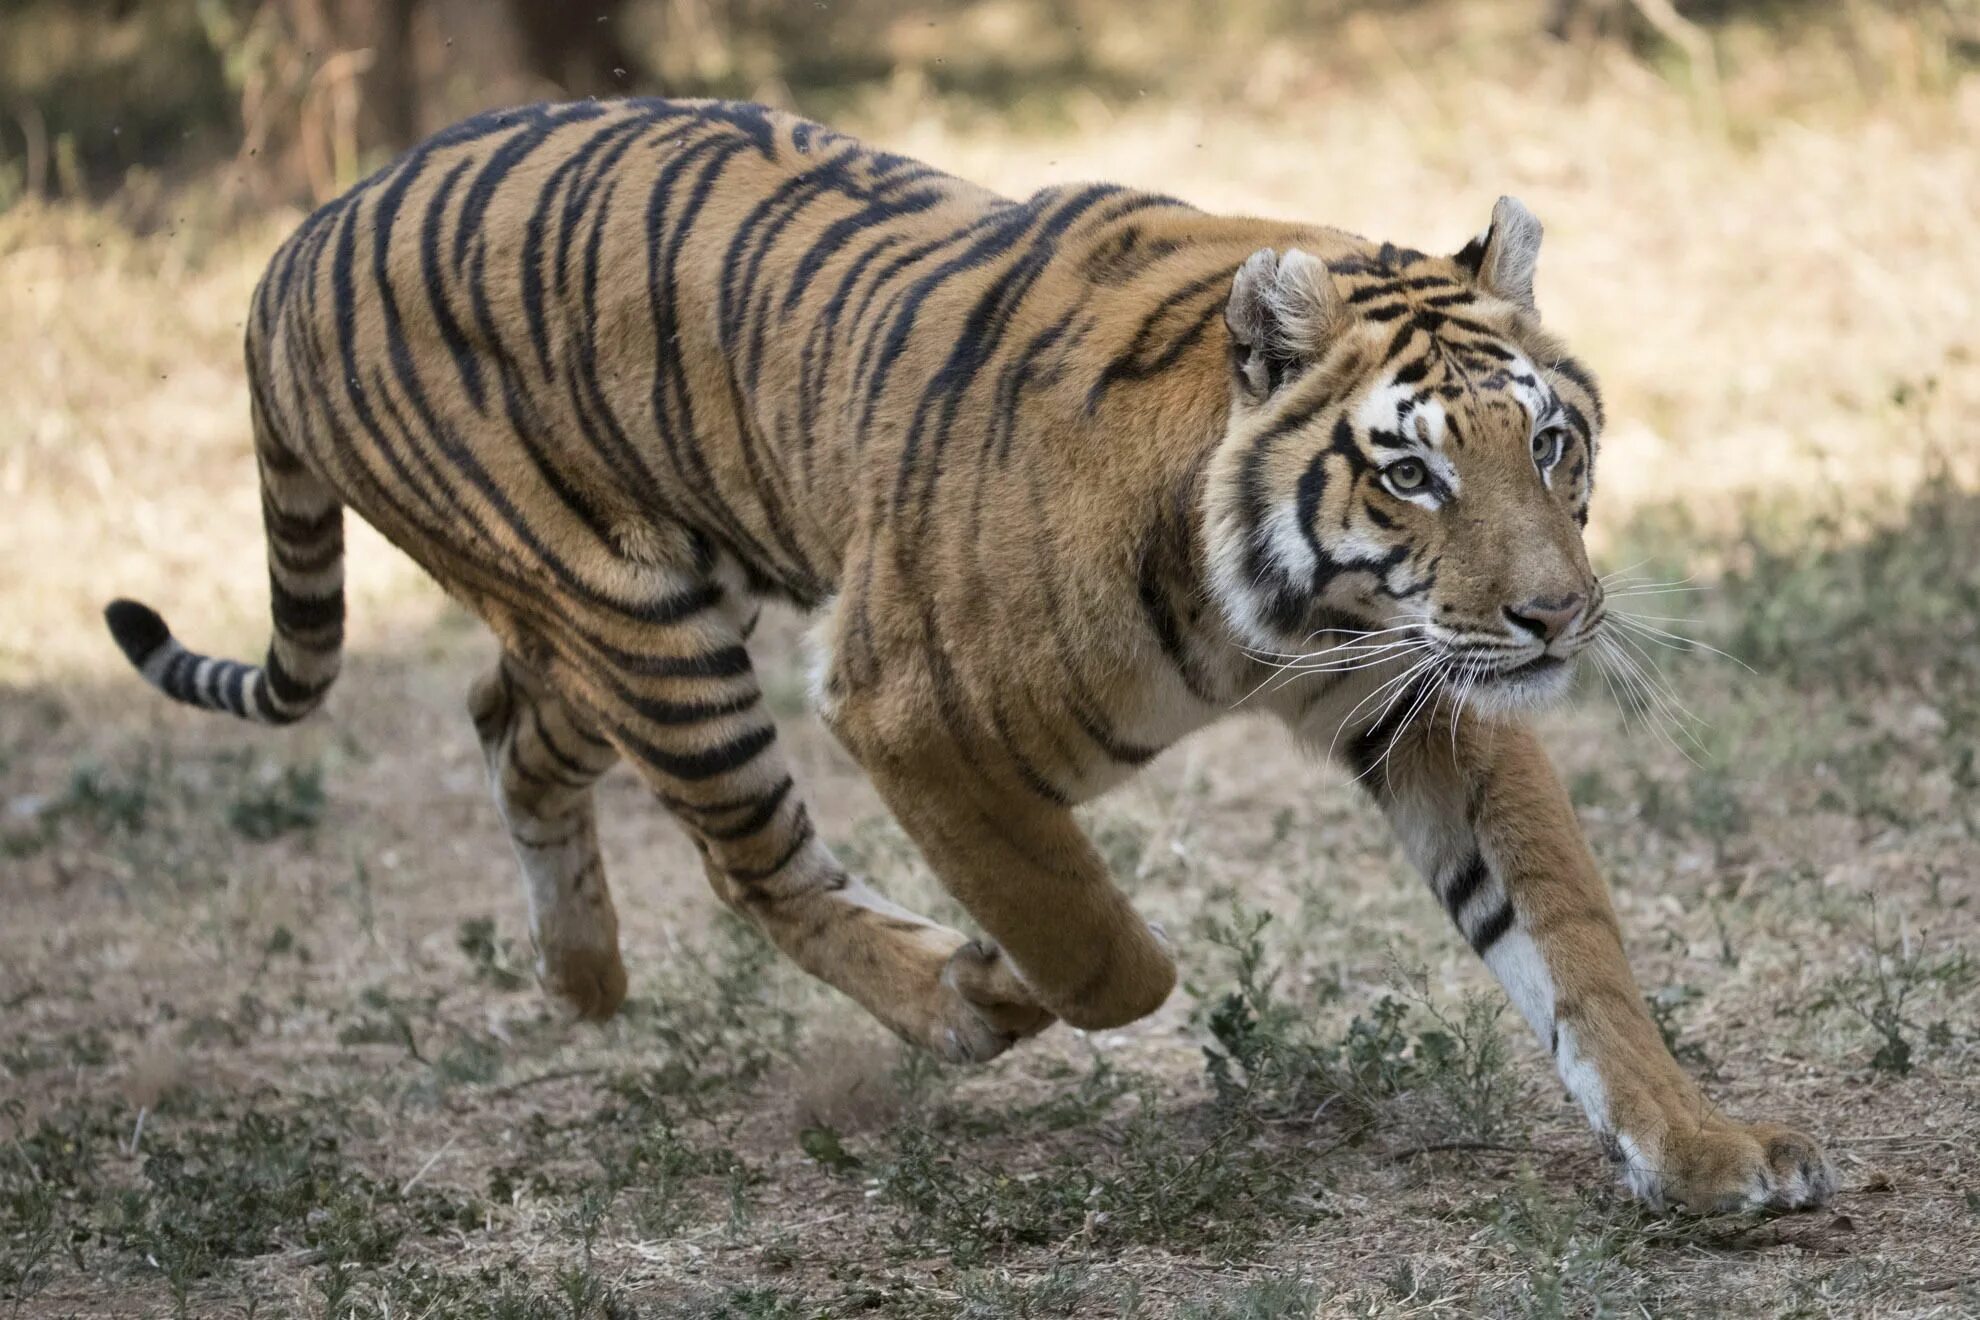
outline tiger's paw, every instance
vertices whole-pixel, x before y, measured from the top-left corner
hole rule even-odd
[[[926,1044],[938,1055],[952,1063],[981,1063],[998,1056],[1018,1041],[1041,1032],[1057,1019],[1037,1001],[1000,948],[983,940],[970,940],[959,946],[944,965],[940,978],[941,1007]]]
[[[539,954],[536,966],[537,981],[549,995],[576,1018],[586,1021],[604,1021],[614,1014],[626,998],[628,984],[626,972],[617,947],[603,949],[572,948],[545,950]]]
[[[1654,1149],[1623,1134],[1617,1140],[1625,1182],[1634,1194],[1657,1208],[1672,1203],[1698,1213],[1744,1210],[1805,1210],[1825,1204],[1836,1192],[1836,1172],[1819,1143],[1804,1134],[1776,1124],[1743,1124],[1715,1118],[1682,1131],[1673,1126]]]

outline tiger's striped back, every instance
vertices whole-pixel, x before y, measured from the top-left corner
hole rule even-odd
[[[888,559],[918,565],[923,627],[968,647],[981,583],[1017,561],[1070,557],[1118,567],[1100,492],[1121,491],[1120,512],[1149,482],[1185,483],[1222,411],[1221,302],[1242,257],[1287,227],[1206,216],[1173,200],[1104,185],[1048,189],[1016,202],[805,121],[750,105],[630,101],[538,107],[483,116],[445,132],[312,216],[277,254],[254,299],[248,350],[264,466],[297,459],[484,616],[513,648],[541,652],[579,602],[595,627],[553,661],[592,687],[646,626],[715,607],[705,581],[719,560],[748,588],[813,607],[846,585],[854,637],[873,630],[871,575],[841,584],[849,545],[885,543]],[[1036,490],[1068,482],[1096,492],[1077,520],[1042,526]],[[1053,583],[1039,581],[1032,605],[1048,611]],[[1120,526],[1146,560],[1147,530]],[[276,533],[308,530],[283,510]],[[200,701],[200,683],[173,694]]]

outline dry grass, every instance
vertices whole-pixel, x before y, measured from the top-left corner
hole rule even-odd
[[[631,1012],[597,1032],[556,1023],[525,983],[521,904],[460,701],[488,643],[375,537],[354,538],[350,665],[327,715],[280,737],[167,709],[125,674],[95,615],[115,591],[156,600],[197,645],[253,654],[267,623],[237,339],[247,289],[292,216],[222,235],[195,224],[140,239],[85,211],[18,208],[0,216],[0,554],[9,565],[0,617],[0,1314],[107,1314],[1282,1315],[1366,1313],[1972,1313],[1980,1203],[1980,1035],[1972,1029],[1979,864],[1979,452],[1968,419],[1980,404],[1980,87],[1795,110],[1752,75],[1712,114],[1620,55],[1522,50],[1517,81],[1459,50],[1413,66],[1356,28],[1364,76],[1325,83],[1285,69],[1245,107],[1068,108],[1059,132],[1018,138],[916,118],[902,91],[864,111],[876,137],[1012,191],[1086,175],[1154,185],[1209,206],[1319,218],[1421,244],[1461,241],[1502,190],[1519,193],[1549,224],[1541,303],[1607,382],[1614,412],[1595,531],[1611,567],[1643,557],[1714,580],[1699,626],[1760,671],[1682,663],[1678,683],[1710,727],[1700,765],[1616,719],[1599,690],[1546,726],[1616,890],[1636,963],[1687,1060],[1732,1110],[1803,1124],[1831,1139],[1846,1189],[1833,1212],[1771,1221],[1656,1219],[1626,1205],[1529,1044],[1465,1014],[1463,995],[1486,985],[1365,808],[1339,779],[1235,725],[1193,740],[1091,811],[1095,831],[1151,916],[1184,933],[1191,991],[1135,1029],[1089,1039],[1061,1029],[978,1074],[938,1074],[717,923],[691,851],[626,776],[606,782],[603,815],[635,985]],[[885,889],[954,916],[848,761],[790,698],[785,737],[829,835]],[[1235,1053],[1229,996],[1249,984],[1265,1050],[1214,1088],[1200,1046]],[[785,627],[762,648],[775,691],[799,691]],[[1275,914],[1254,940],[1232,906]]]

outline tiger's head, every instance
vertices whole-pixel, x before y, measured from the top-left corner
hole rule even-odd
[[[1313,243],[1325,257],[1291,246],[1258,250],[1237,270],[1227,302],[1232,400],[1228,430],[1211,468],[1207,510],[1213,587],[1244,644],[1278,656],[1310,656],[1335,646],[1343,659],[1436,655],[1487,714],[1535,707],[1565,692],[1573,660],[1596,636],[1603,620],[1602,592],[1582,545],[1602,413],[1597,385],[1540,326],[1532,289],[1542,227],[1523,204],[1500,198],[1486,231],[1447,258],[1330,235]]]

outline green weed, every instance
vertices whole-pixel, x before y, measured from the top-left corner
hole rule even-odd
[[[30,1128],[25,1125],[19,1101],[0,1101],[0,1130],[12,1129],[14,1135],[0,1144],[0,1297],[23,1302],[41,1290],[56,1259],[65,1256],[79,1269],[83,1267],[85,1249],[92,1238],[92,1213],[103,1188],[102,1162],[117,1150],[123,1120],[106,1112],[80,1106],[58,1116],[43,1116]]]
[[[1310,1213],[1296,1195],[1296,1177],[1283,1153],[1262,1141],[1260,1127],[1240,1117],[1208,1116],[1207,1126],[1161,1110],[1152,1094],[1141,1094],[1139,1106],[1124,1122],[1039,1169],[1016,1174],[985,1162],[974,1147],[916,1114],[900,1125],[885,1160],[876,1164],[874,1185],[882,1199],[902,1212],[898,1233],[915,1250],[940,1250],[965,1267],[997,1259],[1017,1248],[1060,1242],[1075,1236],[1094,1244],[1144,1244],[1203,1251],[1226,1257],[1244,1256],[1273,1231]]]
[[[1716,1076],[1716,1066],[1701,1043],[1684,1038],[1679,1017],[1682,1010],[1704,996],[1695,986],[1680,984],[1666,987],[1645,997],[1646,1006],[1670,1054],[1681,1063],[1690,1065],[1708,1077]]]
[[[1520,1113],[1522,1094],[1499,1023],[1506,1006],[1498,994],[1466,993],[1455,1015],[1446,1011],[1428,994],[1427,979],[1419,973],[1410,980],[1410,997],[1428,1024],[1415,1031],[1408,1073],[1409,1082],[1431,1096],[1436,1128],[1449,1139],[1489,1143],[1499,1141],[1523,1129]]]
[[[1867,948],[1857,968],[1831,976],[1811,1003],[1814,1011],[1845,1009],[1869,1027],[1879,1042],[1868,1063],[1874,1071],[1903,1075],[1914,1068],[1914,1037],[1922,1036],[1930,1043],[1949,1044],[1954,1034],[1950,1023],[1942,1018],[1927,1024],[1920,1023],[1908,1006],[1922,991],[1935,990],[1942,996],[1958,996],[1980,980],[1980,963],[1963,949],[1931,955],[1916,944],[1902,925],[1894,932],[1882,928],[1874,898],[1867,902]]]
[[[266,1254],[280,1246],[305,1246],[320,1252],[325,1261],[376,1264],[389,1259],[406,1227],[385,1209],[398,1201],[395,1191],[344,1161],[337,1136],[298,1115],[272,1116],[250,1110],[227,1129],[190,1132],[173,1141],[153,1133],[142,1169],[142,1186],[121,1192],[112,1212],[108,1235],[118,1246],[156,1264],[172,1280],[199,1278],[223,1261]]]
[[[1274,965],[1262,936],[1270,918],[1238,909],[1230,920],[1212,919],[1203,925],[1208,938],[1227,953],[1236,986],[1211,1000],[1203,1022],[1213,1041],[1203,1049],[1210,1083],[1223,1106],[1266,1121],[1315,1120],[1324,1112],[1335,1111],[1364,1128],[1376,1122],[1390,1098],[1412,1093],[1426,1097],[1436,1128],[1452,1139],[1492,1141],[1514,1128],[1521,1094],[1498,1022],[1504,1006],[1495,996],[1468,995],[1454,1015],[1436,1003],[1422,974],[1399,974],[1403,995],[1381,997],[1365,1015],[1356,1015],[1338,1039],[1325,1038],[1315,1026],[1319,1004],[1301,1004],[1278,993],[1284,970]]]
[[[1230,1295],[1186,1304],[1180,1313],[1184,1320],[1303,1320],[1316,1314],[1321,1298],[1321,1289],[1302,1275],[1288,1273],[1272,1275],[1246,1283]]]
[[[1609,1263],[1614,1253],[1612,1239],[1598,1231],[1592,1235],[1582,1230],[1580,1206],[1553,1198],[1530,1168],[1522,1168],[1517,1184],[1499,1196],[1491,1212],[1491,1223],[1498,1237],[1512,1248],[1518,1261],[1519,1281],[1513,1286],[1512,1307],[1519,1314],[1546,1320],[1592,1311],[1598,1315],[1610,1309]]]
[[[958,1282],[958,1320],[1032,1320],[1036,1317],[1061,1317],[1082,1314],[1082,1306],[1092,1301],[1096,1283],[1088,1270],[1076,1265],[1059,1265],[1040,1277],[1019,1280],[1006,1271],[981,1271],[964,1275]]]
[[[326,804],[321,767],[311,765],[302,767],[284,767],[274,779],[245,786],[229,803],[226,810],[227,821],[236,832],[251,840],[267,841],[293,831],[313,828],[320,820]]]
[[[1227,955],[1236,986],[1212,1000],[1204,1020],[1214,1044],[1204,1046],[1206,1067],[1215,1093],[1225,1105],[1265,1118],[1312,1117],[1321,1105],[1345,1092],[1349,1081],[1336,1066],[1346,1054],[1350,1067],[1368,1067],[1371,1082],[1389,1048],[1393,1025],[1378,1006],[1375,1025],[1354,1024],[1359,1035],[1345,1051],[1320,1040],[1313,1026],[1313,1008],[1287,1000],[1277,989],[1282,970],[1274,966],[1262,936],[1271,916],[1234,907],[1230,919],[1210,918],[1201,924],[1200,933]]]
[[[625,1101],[680,1098],[697,1105],[702,1100],[747,1089],[762,1079],[779,1060],[788,1057],[797,1034],[798,1019],[773,989],[773,971],[781,970],[776,949],[740,920],[729,916],[720,921],[714,951],[688,950],[670,967],[664,984],[653,997],[630,999],[620,1012],[629,1034],[649,1040],[659,1057],[649,1067],[622,1075],[612,1085]]]
[[[451,1320],[623,1320],[642,1313],[621,1290],[589,1270],[569,1266],[555,1272],[547,1284],[520,1273],[514,1265],[448,1274],[422,1263],[398,1265],[366,1273],[364,1289],[351,1289],[337,1309],[325,1308],[335,1320],[397,1320],[409,1316],[447,1317]]]
[[[516,968],[517,958],[511,941],[496,937],[494,920],[486,915],[464,919],[459,925],[456,940],[457,947],[469,958],[476,979],[503,991],[517,990],[528,984],[530,977]]]
[[[76,766],[62,795],[39,806],[27,827],[0,835],[0,857],[20,859],[31,856],[53,843],[66,825],[97,836],[127,840],[144,833],[153,824],[160,805],[162,785],[170,780],[173,765],[167,756],[147,747],[133,763],[124,767],[108,767],[89,762]]]

